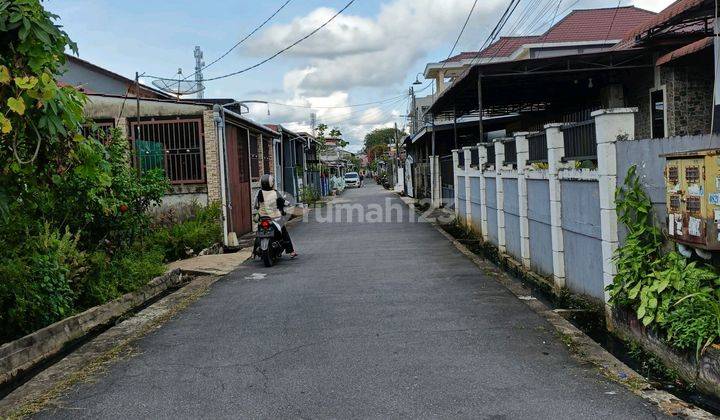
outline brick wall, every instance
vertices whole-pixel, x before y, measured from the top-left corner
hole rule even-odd
[[[213,117],[213,110],[207,110],[203,112],[203,123],[205,168],[206,174],[208,202],[220,201],[220,173],[218,149],[218,135],[215,123]]]

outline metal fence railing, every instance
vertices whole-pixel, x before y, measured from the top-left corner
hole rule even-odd
[[[548,159],[547,140],[546,132],[544,130],[537,132],[531,134],[527,136],[529,151],[529,163],[547,163]]]
[[[565,160],[597,160],[597,149],[595,125],[594,119],[579,122],[566,124],[561,127],[564,139],[564,144]]]
[[[516,142],[515,139],[504,142],[504,160],[503,165],[517,165],[517,153]]]
[[[470,166],[477,169],[479,166],[479,152],[477,147],[473,147],[471,150],[471,159]]]
[[[441,192],[443,205],[454,202],[454,172],[452,155],[447,156],[443,156],[439,158]]]
[[[486,147],[487,155],[487,161],[486,165],[489,166],[495,165],[496,161],[495,148],[494,144],[495,143],[491,144]]]

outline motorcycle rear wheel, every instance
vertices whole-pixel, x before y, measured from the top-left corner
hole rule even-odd
[[[268,249],[262,251],[262,259],[265,266],[266,267],[271,267],[273,266],[275,262],[275,258],[271,255],[271,251]]]

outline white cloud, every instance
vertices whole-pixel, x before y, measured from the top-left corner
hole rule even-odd
[[[656,12],[658,12],[664,9],[676,0],[633,0],[632,4],[637,7]]]
[[[444,0],[441,5],[435,0],[396,0],[383,5],[376,17],[362,17],[350,15],[351,9],[339,16],[318,33],[291,50],[287,54],[309,59],[309,65],[301,69],[292,70],[286,74],[284,82],[286,89],[292,87],[304,93],[321,96],[337,90],[346,90],[350,87],[385,86],[401,81],[412,66],[430,51],[453,40],[472,6],[473,0]],[[295,41],[300,34],[308,33],[334,14],[334,9],[319,8],[302,17],[297,18],[288,24],[275,25],[254,41],[249,44],[249,51],[256,53],[278,50]],[[488,29],[485,24],[496,18],[496,10],[503,4],[502,0],[491,0],[478,3],[466,37],[480,43],[480,37],[472,35]]]

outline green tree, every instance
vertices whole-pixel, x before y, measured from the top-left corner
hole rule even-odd
[[[162,271],[162,254],[143,246],[143,240],[149,231],[149,207],[157,204],[169,185],[161,169],[138,174],[128,163],[128,140],[116,132],[102,142],[92,136],[86,137],[80,134],[86,97],[74,88],[58,86],[55,79],[65,63],[65,49],[77,52],[75,45],[54,21],[58,18],[45,10],[39,0],[0,0],[0,236],[3,240],[0,255],[0,341],[13,338],[56,321],[84,308],[84,304],[96,304],[141,286]]]
[[[342,148],[346,147],[350,143],[342,139],[342,133],[338,127],[333,128],[328,131],[329,127],[325,124],[321,123],[316,128],[316,139],[320,142],[321,146],[321,150],[327,150],[327,146],[326,141],[329,138],[338,139],[338,147]]]
[[[367,134],[364,139],[364,149],[370,162],[372,162],[380,156],[381,156],[389,150],[390,146],[395,144],[396,133],[398,141],[408,135],[400,130],[395,130],[395,128],[379,128],[373,130]]]

